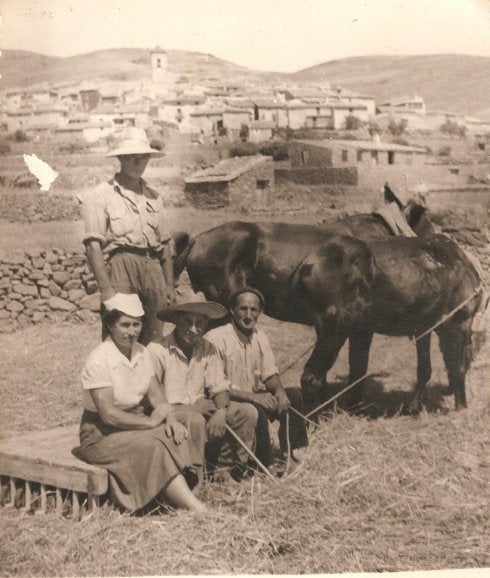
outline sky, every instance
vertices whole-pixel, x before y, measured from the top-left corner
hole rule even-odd
[[[110,48],[130,47],[176,49],[209,53],[219,58],[257,70],[292,72],[334,59],[375,54],[402,55],[454,53],[490,56],[490,0],[0,0],[1,27],[0,48],[25,50],[56,56],[69,56]]]

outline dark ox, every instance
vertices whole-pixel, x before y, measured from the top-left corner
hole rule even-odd
[[[428,328],[470,291],[474,291],[480,282],[477,272],[459,248],[445,237],[435,236],[426,241],[420,238],[394,238],[383,220],[373,215],[359,215],[321,226],[269,223],[230,222],[198,235],[185,248],[179,244],[175,263],[177,276],[186,266],[194,291],[203,291],[207,299],[226,304],[230,293],[240,286],[251,285],[262,291],[266,300],[265,313],[280,320],[311,325],[316,328],[317,340],[313,353],[306,363],[301,381],[305,398],[312,406],[325,395],[326,377],[346,339],[350,338],[350,382],[363,375],[367,368],[369,349],[374,332],[396,335],[416,335]],[[465,406],[464,379],[467,363],[462,361],[466,354],[472,319],[478,299],[475,295],[476,299],[438,330],[450,381],[456,395],[456,407]],[[429,336],[417,342],[418,364],[415,406],[430,376]],[[425,220],[424,227],[431,232],[431,228]]]

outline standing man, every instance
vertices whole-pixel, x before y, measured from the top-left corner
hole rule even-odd
[[[230,401],[229,383],[225,378],[221,361],[214,345],[202,337],[207,328],[209,319],[218,319],[226,315],[226,309],[217,303],[207,302],[193,302],[171,306],[159,312],[158,317],[163,321],[168,321],[176,324],[175,331],[150,344],[147,348],[153,359],[155,371],[167,402],[171,404],[178,418],[189,412],[199,412],[207,421],[208,442],[207,453],[213,456],[214,473],[212,480],[218,482],[237,481],[243,477],[249,460],[249,454],[226,429],[227,424],[252,453],[255,448],[255,432],[258,416],[256,408],[252,404]]]
[[[162,152],[150,147],[146,133],[143,129],[129,127],[124,132],[118,147],[108,153],[106,157],[117,157],[121,168],[113,178],[97,187],[85,200],[85,233],[84,237],[87,259],[100,291],[102,304],[116,293],[134,293],[139,296],[145,311],[140,341],[144,345],[161,335],[163,326],[157,317],[158,311],[175,302],[175,294],[172,258],[169,242],[171,238],[165,231],[163,220],[163,207],[160,195],[146,184],[142,176],[151,157],[163,156]]]
[[[303,415],[302,398],[300,388],[284,388],[279,377],[275,359],[267,336],[257,325],[257,321],[265,306],[265,301],[261,292],[251,287],[243,287],[231,294],[229,301],[229,311],[232,317],[232,322],[207,332],[206,339],[215,345],[224,364],[225,374],[230,384],[230,400],[240,403],[251,403],[258,409],[257,444],[256,455],[267,467],[274,462],[269,431],[269,422],[279,418],[279,441],[282,460],[287,460],[289,454],[295,460],[293,450],[306,447],[308,442],[305,420],[295,412],[289,411],[290,406]]]

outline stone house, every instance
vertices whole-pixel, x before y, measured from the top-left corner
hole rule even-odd
[[[424,99],[419,96],[415,95],[413,96],[403,96],[379,103],[378,108],[380,112],[402,113],[426,115],[426,105]]]
[[[253,120],[258,121],[274,122],[275,127],[288,127],[288,121],[286,111],[283,103],[270,99],[263,98],[261,99],[252,99],[254,110]]]
[[[274,166],[272,157],[268,157],[260,155],[237,157],[222,160],[216,165],[198,172],[185,179],[185,194],[189,201],[197,207],[217,207],[230,206],[252,208],[264,208],[272,206],[274,201]]]
[[[206,100],[203,95],[187,96],[182,95],[181,97],[161,100],[158,106],[157,119],[176,124],[181,128],[187,128],[189,125],[190,117],[190,113],[195,111],[197,107],[202,106]]]
[[[276,127],[275,123],[270,121],[252,121],[250,124],[248,140],[255,143],[264,141],[272,139],[273,131]]]
[[[328,166],[339,166],[368,165],[383,166],[398,164],[410,165],[417,162],[424,162],[427,152],[424,148],[408,146],[378,141],[342,140],[294,140],[289,147],[289,157],[293,168]]]
[[[223,110],[223,123],[224,127],[227,131],[228,135],[233,138],[238,138],[240,130],[243,125],[249,126],[251,122],[251,115],[249,111],[245,109],[230,107]]]
[[[195,110],[189,114],[189,127],[188,132],[195,132],[205,136],[218,136],[222,131],[224,127],[223,118],[223,108],[218,108],[214,109],[210,108],[204,108],[202,109]]]

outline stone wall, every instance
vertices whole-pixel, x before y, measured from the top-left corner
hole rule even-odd
[[[358,183],[358,173],[356,167],[336,167],[312,168],[282,169],[275,169],[275,179],[278,184],[287,181],[299,184],[315,185],[320,184],[341,185],[356,186]]]
[[[68,318],[76,318],[82,321],[91,321],[95,318],[100,306],[100,298],[95,281],[86,262],[85,254],[67,252],[61,249],[54,249],[49,251],[31,251],[16,254],[0,261],[0,331],[9,331],[25,325],[47,321],[59,321]]]

